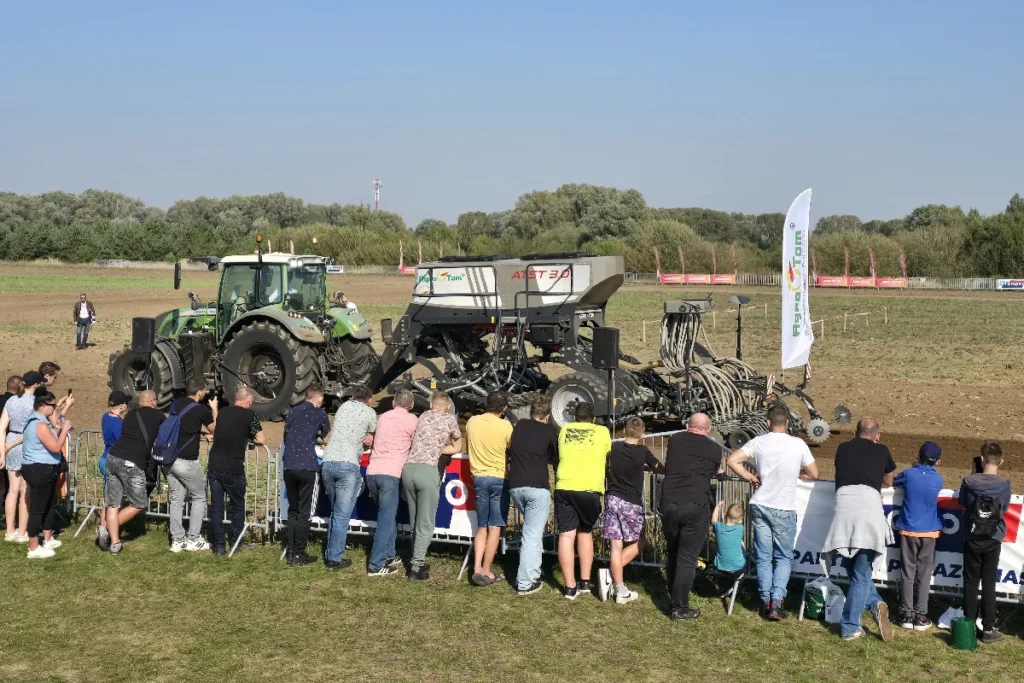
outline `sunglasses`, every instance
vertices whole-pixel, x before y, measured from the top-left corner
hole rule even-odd
[[[45,403],[44,405],[49,407],[56,408],[57,403]]]

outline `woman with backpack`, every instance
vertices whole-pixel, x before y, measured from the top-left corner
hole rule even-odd
[[[42,531],[52,531],[54,519],[54,504],[58,466],[63,456],[63,449],[72,425],[67,419],[61,424],[59,432],[51,425],[50,420],[57,407],[56,397],[45,389],[38,389],[34,399],[34,411],[27,423],[23,434],[22,453],[22,475],[28,488],[27,499],[29,508],[28,523],[29,546],[27,555],[28,559],[41,559],[53,557],[61,542],[52,538],[41,544],[38,537]]]

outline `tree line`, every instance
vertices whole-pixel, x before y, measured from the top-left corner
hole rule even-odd
[[[446,254],[502,254],[513,256],[538,252],[584,251],[605,255],[622,255],[630,272],[654,272],[653,246],[660,249],[664,272],[679,272],[678,251],[683,250],[687,272],[775,272],[780,265],[783,213],[744,214],[701,208],[660,208],[648,206],[639,191],[569,183],[553,191],[535,191],[520,195],[513,208],[501,212],[464,212],[454,223],[428,218],[410,230],[400,215],[362,205],[314,204],[283,194],[180,200],[165,211],[119,193],[91,189],[79,194],[52,192],[36,195],[0,194],[0,260],[56,259],[68,262],[87,262],[99,259],[168,260],[251,252],[254,234],[262,233],[276,250],[328,255],[345,265],[398,265],[400,242],[405,244],[406,265],[416,262],[419,243],[427,260]],[[847,250],[853,275],[868,275],[868,248],[874,250],[878,275],[898,275],[900,251],[906,254],[909,276],[1024,276],[1024,199],[1017,193],[1002,212],[987,216],[955,206],[929,205],[916,208],[903,218],[864,221],[853,215],[830,215],[818,219],[810,242],[821,274],[842,274]]]

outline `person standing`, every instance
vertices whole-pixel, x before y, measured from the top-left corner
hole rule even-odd
[[[324,395],[323,388],[315,384],[308,387],[305,394],[305,401],[290,409],[285,419],[282,460],[288,503],[286,557],[289,567],[305,566],[317,562],[317,557],[307,554],[306,550],[310,529],[310,517],[317,470],[316,447],[318,440],[325,438],[331,429],[329,418],[323,407]]]
[[[101,491],[105,491],[107,475],[106,464],[110,449],[120,437],[123,426],[123,418],[128,409],[127,405],[130,399],[124,392],[114,390],[108,397],[108,410],[101,418],[101,433],[104,444],[104,449],[99,459],[99,469],[102,480],[102,486]],[[103,550],[109,550],[110,538],[106,519],[107,509],[103,500],[99,512],[99,523],[97,529],[97,543]]]
[[[215,556],[225,556],[228,552],[227,547],[244,549],[240,542],[245,525],[245,500],[247,484],[245,465],[246,454],[249,443],[262,446],[267,441],[257,415],[252,409],[253,395],[250,389],[241,386],[235,393],[233,404],[220,410],[215,423],[213,442],[210,448],[207,477],[210,494],[209,516],[211,545]],[[231,527],[231,537],[226,537],[224,524],[226,495],[229,502],[227,514]]]
[[[412,581],[425,581],[430,578],[425,559],[434,531],[442,478],[439,463],[443,455],[451,455],[460,451],[462,447],[462,435],[455,415],[449,414],[450,400],[445,392],[434,392],[431,397],[430,409],[422,414],[418,421],[409,457],[402,471],[402,490],[408,506],[410,523],[413,530],[413,545],[407,580]]]
[[[485,401],[485,413],[469,418],[466,425],[469,460],[475,494],[478,527],[474,537],[474,570],[469,581],[477,586],[492,585],[501,581],[503,577],[492,572],[492,564],[506,524],[509,505],[509,491],[506,476],[509,443],[513,428],[505,416],[508,400],[506,392],[497,391],[489,394]]]
[[[858,422],[854,439],[838,446],[835,461],[835,508],[832,523],[823,549],[823,553],[836,553],[841,556],[850,582],[840,624],[840,632],[843,640],[853,640],[862,636],[861,620],[864,610],[870,610],[884,642],[892,639],[892,629],[887,606],[880,596],[872,580],[872,568],[877,558],[884,557],[888,545],[893,542],[892,532],[884,513],[880,489],[892,486],[896,465],[888,448],[880,443],[880,432],[878,422],[868,417]]]
[[[104,502],[107,509],[107,528],[109,535],[109,547],[99,546],[115,555],[121,552],[122,546],[120,535],[121,528],[148,507],[145,472],[148,465],[158,429],[164,420],[164,415],[156,406],[156,395],[152,390],[141,391],[138,398],[139,407],[128,412],[125,416],[120,437],[112,447],[107,457],[107,476],[104,491]],[[121,508],[122,498],[127,498],[128,505]]]
[[[549,467],[558,468],[558,432],[549,424],[551,401],[546,395],[539,395],[531,402],[529,419],[521,419],[514,426],[509,446],[508,485],[511,498],[523,516],[519,564],[516,580],[517,595],[534,594],[542,588],[542,540],[550,509],[550,482]]]
[[[938,498],[943,488],[943,479],[936,469],[941,459],[941,449],[938,444],[928,441],[920,446],[917,464],[898,473],[893,483],[894,487],[903,489],[903,502],[893,525],[900,537],[901,559],[901,604],[899,624],[902,628],[926,631],[933,625],[927,616],[929,591],[934,567],[936,545],[943,526],[942,518],[938,508]]]
[[[370,404],[373,399],[373,393],[365,386],[357,386],[350,391],[351,399],[342,405],[336,413],[330,438],[324,452],[321,473],[325,489],[332,507],[325,553],[325,565],[330,572],[350,567],[352,561],[343,557],[351,517],[361,488],[362,478],[360,465],[362,454],[373,442],[373,435],[377,425],[377,414]]]
[[[695,576],[700,551],[708,534],[712,505],[711,478],[719,471],[723,453],[722,447],[708,436],[711,429],[710,417],[703,413],[695,413],[689,417],[686,431],[677,433],[669,439],[665,460],[665,477],[661,487],[660,506],[667,549],[666,573],[670,597],[670,619],[675,620],[692,620],[700,617],[700,611],[690,607],[689,598]]]
[[[753,531],[758,587],[766,620],[779,621],[788,616],[783,607],[792,566],[797,524],[796,505],[796,486],[798,479],[813,480],[818,478],[817,466],[805,441],[789,434],[790,418],[789,409],[782,405],[776,405],[768,411],[769,433],[755,437],[730,455],[727,462],[734,473],[756,488],[750,499],[750,515]],[[753,475],[743,464],[749,459],[753,459],[758,473]]]
[[[28,487],[27,497],[29,506],[28,529],[29,540],[27,557],[32,560],[53,557],[61,542],[52,538],[54,515],[55,486],[58,466],[61,461],[64,444],[72,427],[70,420],[63,421],[58,432],[51,423],[56,407],[56,398],[49,391],[41,390],[34,395],[34,410],[24,430],[22,474]],[[47,537],[40,545],[39,536],[42,531]]]
[[[417,417],[411,413],[414,403],[412,391],[401,389],[394,395],[392,409],[379,416],[373,442],[372,450],[365,477],[366,488],[377,509],[377,520],[367,568],[368,576],[388,576],[398,572],[394,564],[396,560],[397,516],[400,498],[401,474],[410,452],[416,431]]]
[[[203,380],[194,380],[189,383],[186,396],[176,399],[171,406],[171,414],[179,417],[178,455],[171,465],[163,467],[169,490],[169,523],[171,539],[170,551],[176,553],[183,551],[193,552],[210,550],[210,545],[201,537],[201,529],[207,506],[207,478],[199,461],[200,444],[203,440],[212,441],[217,415],[217,401],[206,402],[207,390]],[[188,534],[182,525],[186,498],[191,498]],[[208,433],[203,434],[204,427]]]
[[[0,415],[2,415],[3,410],[8,400],[16,396],[22,389],[23,385],[21,376],[14,375],[8,378],[6,384],[6,391],[0,397]],[[0,435],[0,501],[6,501],[9,485],[7,472],[4,461],[3,450],[4,440],[3,435]]]
[[[1009,481],[998,476],[999,467],[1003,464],[1003,451],[998,442],[985,442],[981,448],[982,471],[967,476],[961,483],[958,501],[964,512],[963,521],[965,534],[964,553],[963,608],[965,617],[973,624],[978,617],[978,585],[981,584],[981,597],[982,643],[990,644],[1002,639],[1001,634],[995,630],[995,613],[996,603],[995,588],[1002,542],[1006,533],[1005,515],[1008,511],[1011,497],[1011,486]]]
[[[94,321],[96,315],[94,305],[87,298],[84,292],[80,294],[80,299],[75,304],[73,310],[74,321],[77,325],[76,342],[76,350],[86,349],[88,345],[89,328]]]
[[[34,411],[35,392],[45,390],[43,375],[33,369],[22,375],[22,387],[18,395],[8,399],[0,416],[0,434],[3,438],[3,443],[0,447],[0,457],[4,462],[8,478],[8,492],[5,501],[6,529],[5,542],[27,543],[30,539],[27,532],[28,510],[26,499],[27,487],[21,473],[23,433],[28,421]]]
[[[570,601],[581,595],[591,594],[590,578],[594,555],[592,531],[601,513],[601,498],[605,488],[606,463],[611,447],[611,438],[607,427],[594,424],[593,404],[578,402],[575,413],[575,421],[564,426],[560,433],[558,442],[559,462],[556,474],[555,497],[555,520],[558,533],[558,560],[565,582],[562,595]],[[575,574],[576,553],[579,557],[579,582]]]
[[[598,590],[600,599],[604,601],[611,597],[618,604],[626,604],[638,598],[638,593],[629,589],[624,582],[624,567],[634,560],[645,546],[644,472],[649,471],[664,474],[664,468],[647,447],[641,444],[645,431],[645,425],[642,419],[634,416],[628,419],[625,426],[625,439],[612,445],[608,460],[604,523],[602,531],[603,538],[610,541],[610,568],[599,570]]]

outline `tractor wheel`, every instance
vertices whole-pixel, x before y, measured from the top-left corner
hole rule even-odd
[[[575,406],[580,403],[589,403],[597,405],[604,405],[607,401],[607,388],[599,378],[591,375],[580,373],[571,373],[555,380],[548,389],[548,395],[551,399],[551,423],[559,429],[575,420]]]
[[[109,385],[112,390],[124,392],[133,400],[137,400],[139,393],[148,388],[156,392],[158,408],[166,409],[173,399],[172,379],[170,361],[160,349],[152,351],[149,372],[147,373],[145,356],[132,351],[127,344],[120,353],[110,354],[108,366]]]
[[[367,385],[373,371],[379,363],[379,359],[369,340],[359,341],[346,337],[339,342],[345,360],[345,366],[342,370],[342,375],[348,378],[352,385]]]
[[[253,409],[261,419],[282,420],[289,409],[304,400],[304,393],[316,377],[316,350],[294,338],[286,329],[273,321],[257,320],[241,327],[226,344],[223,359],[222,378],[226,400],[231,401],[238,388],[248,387],[254,395]]]

